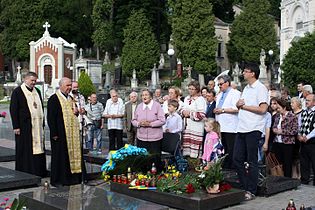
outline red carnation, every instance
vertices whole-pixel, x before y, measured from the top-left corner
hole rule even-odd
[[[219,190],[221,191],[219,192],[227,191],[231,189],[233,187],[231,185],[227,183],[222,183],[224,184],[220,184]]]
[[[186,193],[194,193],[195,191],[195,189],[191,183],[187,185],[186,186]]]

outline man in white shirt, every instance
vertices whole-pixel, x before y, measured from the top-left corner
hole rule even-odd
[[[237,101],[240,99],[240,91],[236,90],[231,87],[231,78],[227,75],[223,75],[218,77],[218,84],[221,92],[217,96],[216,107],[213,112],[215,113],[216,120],[219,122],[221,130],[221,137],[222,143],[224,147],[225,153],[228,155],[224,161],[223,167],[229,169],[234,169],[233,162],[233,152],[237,126],[238,122],[238,109],[236,106]]]
[[[125,107],[122,99],[118,97],[118,94],[116,90],[112,89],[110,93],[111,98],[107,100],[104,112],[103,113],[103,117],[107,118],[108,120],[107,124],[109,137],[109,150],[117,150],[123,147],[123,139],[122,141],[123,133],[123,120],[125,109]]]
[[[245,200],[253,200],[257,191],[258,175],[258,151],[259,139],[261,138],[262,132],[265,126],[265,122],[264,118],[268,108],[268,89],[258,80],[260,72],[258,65],[253,63],[249,63],[245,65],[243,73],[244,78],[248,83],[244,89],[240,100],[235,104],[239,110],[238,118],[239,122],[237,128],[237,133],[235,141],[233,160],[240,180],[241,187],[246,191],[245,196]]]

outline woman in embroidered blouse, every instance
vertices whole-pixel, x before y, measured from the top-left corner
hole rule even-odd
[[[298,120],[294,113],[290,112],[290,107],[287,101],[283,99],[276,99],[278,104],[277,113],[275,117],[275,121],[273,127],[273,131],[275,135],[273,146],[273,149],[278,160],[283,166],[284,176],[291,177],[292,175],[293,151],[295,142],[295,138],[298,131]]]
[[[204,124],[203,119],[205,118],[206,102],[200,94],[200,85],[198,81],[191,81],[188,86],[189,96],[185,97],[183,108],[181,112],[182,116],[183,116],[184,120],[185,127],[183,133],[183,156],[189,156],[192,158],[196,158],[201,157],[202,145],[204,128]]]

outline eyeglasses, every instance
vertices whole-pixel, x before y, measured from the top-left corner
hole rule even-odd
[[[218,86],[221,86],[227,82],[222,82],[224,83],[219,83]]]

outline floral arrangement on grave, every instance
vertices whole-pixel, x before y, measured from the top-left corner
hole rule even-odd
[[[170,166],[169,165],[168,170],[166,173],[162,173],[158,178],[157,184],[157,188],[159,191],[179,194],[186,193],[194,193],[195,191],[200,189],[200,184],[198,180],[198,174],[194,173],[188,173],[182,174],[178,172],[175,168],[175,166]]]
[[[6,197],[2,199],[4,200],[0,203],[0,210],[23,210],[21,209],[25,208],[26,201],[24,200],[20,200],[16,198],[14,199],[12,203],[9,203],[10,198]]]
[[[114,178],[113,175],[122,175],[127,173],[128,168],[132,168],[133,172],[138,172],[142,171],[143,165],[145,165],[148,161],[150,157],[149,153],[148,152],[145,148],[140,148],[132,145],[126,144],[125,145],[125,146],[116,151],[110,151],[109,156],[107,161],[102,165],[101,170],[105,181],[109,181],[110,179]]]
[[[220,158],[219,158],[212,162],[204,168],[199,176],[199,181],[202,187],[206,189],[208,193],[218,193],[227,190],[231,189],[231,187],[229,184],[223,183],[224,177],[222,169],[222,165],[224,158],[225,160],[226,155]]]
[[[5,118],[7,114],[7,113],[3,111],[4,112],[0,113],[0,117]]]

